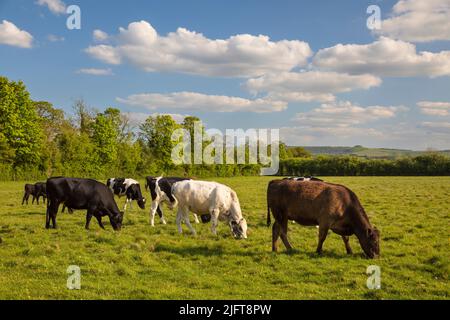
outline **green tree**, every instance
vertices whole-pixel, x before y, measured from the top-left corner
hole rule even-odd
[[[172,149],[173,149],[176,143],[171,139],[173,131],[181,127],[170,115],[160,115],[148,117],[144,123],[140,125],[140,136],[146,145],[153,158],[166,170],[172,167],[173,165],[171,158]]]
[[[298,158],[309,158],[312,156],[311,153],[302,147],[289,147],[287,150],[289,157]]]
[[[74,112],[75,116],[73,120],[75,126],[79,129],[81,133],[85,133],[92,136],[92,126],[95,120],[95,111],[87,106],[87,105],[83,99],[76,99],[72,108]]]
[[[118,138],[117,128],[113,118],[108,114],[103,113],[99,113],[96,117],[94,122],[92,126],[92,140],[96,148],[96,152],[98,156],[101,165],[112,165],[115,161],[117,157],[117,136]]]
[[[39,162],[41,153],[42,132],[39,124],[38,117],[34,105],[24,84],[20,81],[18,82],[10,81],[5,77],[0,77],[0,126],[3,137],[10,149],[14,150],[14,166],[31,166],[35,165]]]

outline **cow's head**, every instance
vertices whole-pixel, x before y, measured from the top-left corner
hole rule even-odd
[[[138,204],[141,209],[145,209],[145,204],[146,200],[142,195],[141,190],[139,184],[134,184],[129,187],[129,191],[131,194],[131,198],[134,200],[136,200]]]
[[[365,253],[368,257],[373,259],[374,258],[378,257],[380,254],[380,247],[379,245],[380,233],[376,227],[370,227],[370,229],[369,227],[362,238],[361,236],[360,243],[362,248]]]
[[[121,229],[122,225],[122,224],[124,213],[123,211],[122,211],[117,214],[112,216],[110,216],[110,222],[114,230],[118,231]]]
[[[237,221],[236,220],[232,220],[230,223],[231,230],[233,234],[233,236],[237,239],[246,239],[247,237],[247,223],[244,217]]]
[[[141,209],[145,209],[145,205],[146,199],[143,197],[141,197],[137,202],[139,206]]]

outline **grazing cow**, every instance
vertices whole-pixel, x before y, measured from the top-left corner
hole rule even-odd
[[[288,177],[283,179],[283,180],[287,180],[302,181],[324,181],[320,179],[312,176],[307,176],[305,177]]]
[[[172,194],[178,205],[178,210],[176,222],[180,233],[182,232],[181,221],[183,219],[185,223],[193,234],[196,233],[189,220],[189,211],[199,214],[203,214],[207,213],[211,215],[211,230],[214,235],[218,234],[216,230],[219,218],[228,222],[232,233],[235,238],[247,238],[247,224],[242,215],[238,197],[236,193],[229,187],[215,182],[188,180],[175,183],[172,188]]]
[[[22,205],[26,202],[27,206],[30,195],[32,196],[32,205],[36,199],[38,205],[39,203],[39,198],[42,197],[43,198],[43,202],[45,203],[46,197],[46,184],[42,182],[39,182],[34,184],[26,184],[24,190],[24,194],[23,198]]]
[[[118,197],[126,196],[126,200],[123,211],[125,211],[129,202],[131,208],[132,200],[136,200],[138,204],[141,209],[145,209],[145,199],[142,195],[140,187],[139,182],[135,180],[127,178],[128,179],[122,178],[111,178],[107,180],[107,185],[115,195],[120,196]]]
[[[192,180],[188,178],[174,177],[154,177],[148,176],[146,178],[146,182],[145,186],[146,190],[149,190],[152,198],[152,204],[150,212],[150,222],[151,226],[154,226],[154,221],[155,213],[157,212],[163,224],[166,224],[161,207],[161,204],[166,202],[172,210],[177,203],[172,194],[172,186],[176,183],[181,181]],[[198,217],[194,213],[195,222],[199,223]]]
[[[50,228],[50,219],[55,229],[56,227],[56,217],[60,203],[63,203],[66,207],[77,210],[86,209],[87,211],[85,228],[89,229],[90,220],[94,216],[97,220],[100,227],[104,229],[102,222],[102,216],[108,216],[111,224],[114,230],[120,230],[123,218],[123,212],[120,212],[116,203],[113,195],[107,186],[97,181],[89,179],[57,177],[47,179],[47,195],[48,197],[46,219],[46,229]]]
[[[317,181],[301,182],[289,180],[274,180],[269,183],[267,193],[267,203],[268,207],[267,218],[267,226],[271,225],[270,215],[271,210],[275,220],[272,230],[272,250],[277,252],[277,241],[280,236],[287,249],[292,248],[288,240],[287,233],[288,220],[293,220],[302,225],[309,226],[319,225],[319,240],[316,252],[320,254],[329,229],[342,236],[348,254],[352,253],[349,243],[349,236],[355,234],[358,239],[363,250],[369,258],[373,258],[379,255],[379,231],[370,225],[369,219],[355,194],[345,186]]]

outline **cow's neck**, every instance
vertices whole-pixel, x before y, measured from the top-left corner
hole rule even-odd
[[[351,211],[352,217],[352,223],[355,235],[360,239],[363,237],[367,237],[367,232],[371,227],[366,214],[363,208],[357,207],[352,207]]]

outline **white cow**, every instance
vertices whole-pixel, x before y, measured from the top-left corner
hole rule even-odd
[[[176,182],[172,187],[172,194],[178,205],[178,211],[176,221],[179,233],[182,233],[181,222],[183,220],[193,234],[197,233],[189,222],[189,211],[198,214],[205,214],[209,213],[211,216],[211,230],[214,235],[218,234],[216,230],[218,219],[228,221],[231,231],[235,238],[247,238],[247,224],[242,215],[238,197],[236,193],[230,188],[224,185],[214,182],[191,180]]]

